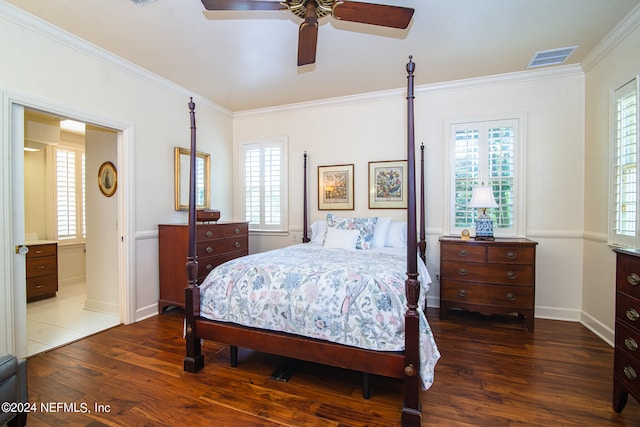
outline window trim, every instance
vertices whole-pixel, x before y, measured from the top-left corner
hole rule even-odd
[[[238,165],[238,186],[239,214],[242,221],[246,221],[245,188],[245,147],[252,145],[259,145],[263,151],[267,146],[279,145],[281,149],[281,179],[280,190],[281,196],[280,205],[280,224],[271,226],[266,226],[263,224],[253,224],[249,223],[249,230],[250,234],[254,234],[277,235],[289,233],[288,210],[289,212],[288,201],[288,136],[278,136],[276,137],[263,138],[240,141],[239,146]]]
[[[499,228],[494,228],[494,236],[499,237],[526,237],[526,197],[525,193],[526,185],[526,114],[522,112],[513,112],[515,113],[500,114],[445,120],[444,124],[443,135],[445,139],[443,157],[444,205],[443,203],[444,234],[455,235],[460,235],[463,229],[455,226],[454,214],[455,210],[454,190],[452,186],[455,179],[454,172],[454,128],[465,123],[483,123],[516,120],[518,129],[515,142],[514,153],[516,160],[514,178],[515,195],[514,200],[514,214],[513,227],[509,229]],[[474,230],[474,226],[469,228]]]
[[[640,228],[640,119],[640,74],[636,74],[610,90],[609,125],[609,163],[608,216],[608,244],[612,246],[625,246],[637,248],[640,247],[640,234],[638,231]],[[616,186],[618,177],[616,173],[617,166],[616,161],[616,149],[617,143],[616,138],[617,124],[616,109],[617,99],[616,92],[634,81],[635,79],[636,105],[636,207],[635,229],[636,231],[634,236],[628,236],[616,233],[615,225],[616,219]]]

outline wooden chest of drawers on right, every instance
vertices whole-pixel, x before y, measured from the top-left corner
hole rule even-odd
[[[627,402],[628,394],[632,395],[636,400],[640,401],[640,266],[640,250],[616,248],[616,299],[615,322],[615,340],[613,386],[613,407],[616,412],[621,412]]]
[[[537,242],[527,239],[502,239],[498,238],[494,241],[463,240],[458,237],[440,237],[440,318],[445,319],[450,308],[457,308],[486,314],[507,314],[516,313],[525,318],[527,328],[531,333],[534,329],[535,281],[535,251]]]

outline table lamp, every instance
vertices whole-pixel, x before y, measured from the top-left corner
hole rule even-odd
[[[486,213],[486,208],[494,208],[498,206],[493,196],[492,186],[485,186],[483,182],[481,186],[476,186],[473,190],[472,197],[468,207],[475,208],[479,208],[480,210],[476,223],[476,233],[475,240],[490,241],[495,240],[493,234],[493,221]]]

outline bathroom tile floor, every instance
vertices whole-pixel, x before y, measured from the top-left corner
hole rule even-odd
[[[92,334],[112,327],[121,323],[118,314],[97,312],[84,309],[84,302],[86,298],[86,287],[84,283],[61,285],[56,297],[35,301],[27,304],[27,355],[31,356],[71,342]]]

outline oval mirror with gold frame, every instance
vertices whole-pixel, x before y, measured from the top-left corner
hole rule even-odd
[[[175,186],[175,210],[189,210],[189,185],[190,163],[190,150],[184,148],[174,147],[174,168],[175,176],[174,180]],[[196,152],[196,209],[210,209],[210,155],[202,152]]]

